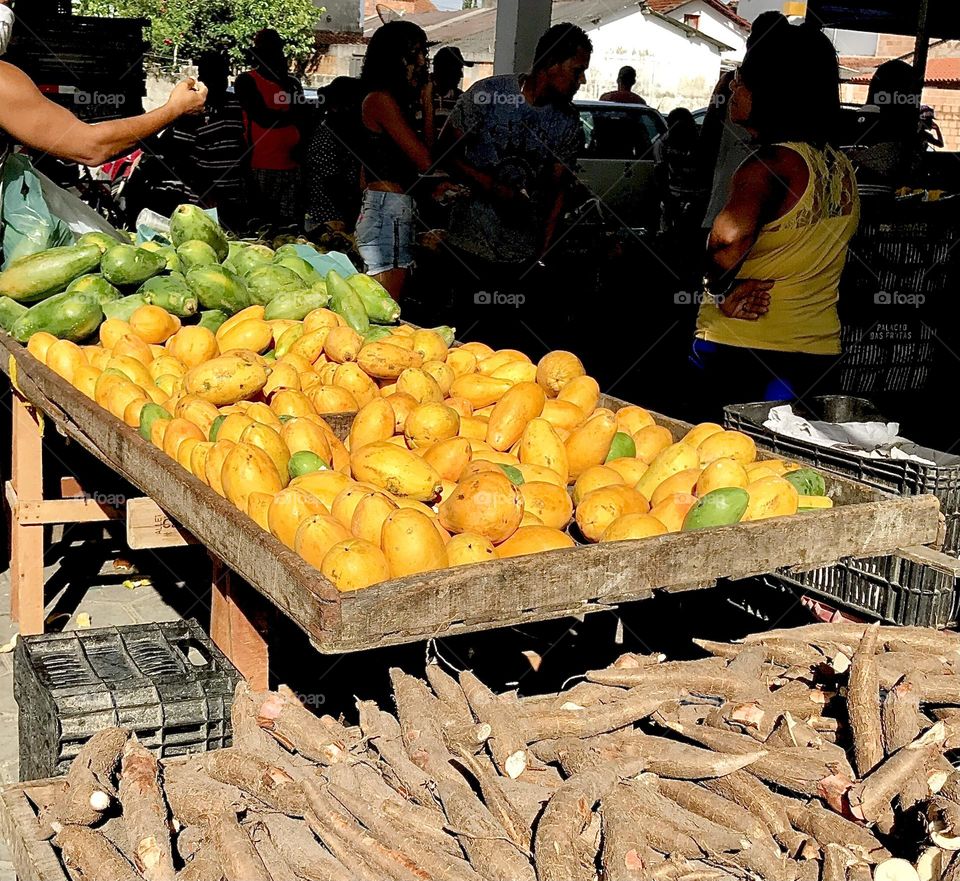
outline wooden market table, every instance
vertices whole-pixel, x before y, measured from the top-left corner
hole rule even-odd
[[[891,497],[846,479],[827,477],[835,508],[789,517],[632,541],[596,544],[446,569],[385,582],[355,593],[340,594],[320,572],[162,452],[41,363],[7,335],[0,333],[0,368],[14,379],[14,498],[20,506],[37,499],[39,480],[33,465],[40,439],[28,406],[151,498],[174,524],[206,546],[214,560],[211,635],[220,648],[257,687],[267,687],[268,640],[260,617],[264,598],[294,621],[321,653],[336,654],[612,609],[621,603],[649,598],[656,590],[677,591],[711,587],[721,578],[745,578],[787,567],[802,570],[830,564],[842,558],[883,555],[899,548],[933,544],[939,533],[939,504],[934,496]],[[42,629],[43,590],[18,568],[13,574],[15,602],[23,633]],[[42,557],[42,529],[21,522],[14,525],[15,557]],[[690,426],[656,414],[655,418],[679,439]],[[333,429],[345,437],[352,417],[328,417]],[[627,403],[607,396],[600,404],[616,409]]]

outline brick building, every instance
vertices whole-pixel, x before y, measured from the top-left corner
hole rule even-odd
[[[932,106],[944,138],[946,150],[960,151],[960,41],[946,41],[931,43],[922,99],[922,103]],[[840,62],[846,73],[841,95],[845,102],[863,103],[866,99],[870,79],[878,66],[891,58],[901,58],[909,63],[913,61],[914,38],[894,35],[879,35],[876,56],[841,56]]]

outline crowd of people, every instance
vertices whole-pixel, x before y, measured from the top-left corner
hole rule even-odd
[[[411,21],[396,20],[378,29],[367,47],[360,78],[338,78],[321,91],[321,118],[306,102],[275,31],[260,31],[253,46],[253,66],[228,89],[228,64],[215,53],[200,59],[199,82],[180,85],[164,108],[136,119],[86,127],[45,100],[13,67],[0,65],[0,125],[16,139],[92,164],[162,127],[171,130],[169,164],[191,201],[218,209],[222,222],[240,232],[303,232],[331,248],[354,249],[365,269],[399,299],[407,290],[423,233],[435,229],[431,250],[456,297],[535,282],[557,239],[585,136],[573,99],[586,80],[593,48],[587,33],[573,24],[556,24],[541,37],[529,72],[484,78],[461,91],[466,60],[457,49],[441,48],[430,62],[426,33]],[[860,213],[860,196],[887,197],[913,174],[927,145],[941,143],[931,112],[920,104],[921,86],[910,65],[896,60],[878,68],[859,125],[868,136],[844,143],[837,53],[825,34],[810,24],[791,24],[778,12],[756,19],[742,66],[721,77],[701,128],[688,109],[674,109],[654,150],[662,209],[662,232],[682,242],[682,261],[704,279],[691,363],[706,397],[723,402],[790,397],[808,393],[840,353],[839,281]],[[624,67],[606,101],[641,104],[635,69]],[[75,133],[68,148],[54,138],[54,127]],[[803,69],[802,79],[785,73]]]

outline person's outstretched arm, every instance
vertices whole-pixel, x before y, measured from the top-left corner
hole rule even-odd
[[[8,63],[0,62],[0,128],[18,142],[30,148],[85,165],[97,166],[171,124],[182,115],[201,111],[205,103],[207,91],[204,85],[189,79],[176,85],[165,105],[155,110],[138,116],[94,124],[86,124],[68,110],[45,98],[23,72]]]

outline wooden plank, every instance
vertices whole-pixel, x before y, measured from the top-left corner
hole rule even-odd
[[[742,523],[698,532],[676,533],[636,541],[605,543],[447,569],[385,583],[342,596],[340,634],[321,643],[322,651],[343,652],[419,637],[446,635],[447,622],[511,620],[535,610],[556,610],[558,617],[577,608],[570,602],[573,593],[585,603],[606,604],[613,595],[622,600],[642,596],[667,585],[694,584],[703,580],[705,568],[729,578],[751,577],[794,564],[814,566],[849,556],[870,556],[887,552],[911,534],[918,545],[935,532],[939,507],[934,496],[921,496],[835,508],[809,515]]]
[[[213,558],[210,637],[231,661],[254,689],[265,690],[269,687],[269,650],[265,635],[268,631],[269,610],[261,597],[254,592],[252,588],[230,572],[219,559]]]
[[[64,433],[107,464],[152,499],[157,500],[173,519],[184,525],[202,542],[309,634],[316,636],[336,630],[339,614],[338,592],[319,572],[229,503],[136,433],[40,363],[6,334],[0,334],[0,349],[13,356],[18,366],[17,381],[27,399],[46,413]],[[7,358],[0,357],[0,368],[8,372]]]
[[[120,510],[92,499],[73,499],[32,500],[18,499],[16,513],[18,522],[25,525],[92,522],[103,522],[121,518],[123,514]]]
[[[198,542],[191,534],[169,518],[167,514],[151,498],[133,498],[126,501],[126,539],[129,547],[134,550],[190,546]]]
[[[26,795],[32,786],[46,785],[55,781],[46,780],[33,783],[8,785],[0,791],[0,834],[7,845],[18,881],[70,881],[57,853],[49,841],[41,840],[37,834],[37,814]]]
[[[19,623],[19,632],[23,635],[41,634],[44,628],[43,525],[26,525],[17,518],[16,511],[11,510],[11,618]],[[37,420],[21,396],[15,392],[12,396],[12,455],[11,486],[17,498],[39,499],[43,496],[42,461],[42,434]]]
[[[668,535],[640,541],[597,545],[446,570],[381,584],[355,594],[340,595],[320,574],[181,467],[38,362],[3,334],[0,342],[16,359],[25,396],[49,413],[66,434],[111,465],[199,538],[212,552],[301,626],[320,650],[333,653],[596,611],[630,600],[641,599],[660,589],[696,589],[720,577],[744,577],[791,565],[811,567],[850,557],[885,554],[900,546],[924,544],[936,538],[938,502],[932,496],[896,499],[841,478],[829,479],[829,493],[839,507],[825,511],[698,532]],[[677,437],[687,430],[686,424],[655,414]],[[348,429],[351,415],[330,417],[340,435]],[[626,402],[606,397],[601,402],[615,410]]]
[[[920,546],[896,549],[895,555],[912,562],[928,566],[955,578],[960,578],[960,559],[922,545]]]
[[[61,498],[82,498],[88,495],[75,476],[64,476],[60,478],[61,494]]]

